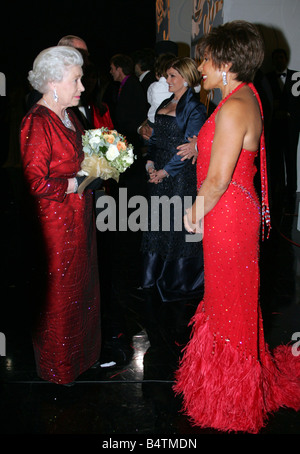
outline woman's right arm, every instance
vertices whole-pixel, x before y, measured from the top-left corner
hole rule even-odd
[[[239,100],[229,100],[217,114],[215,132],[211,152],[211,156],[207,175],[197,195],[198,196],[192,207],[188,210],[184,220],[187,231],[196,231],[202,218],[213,209],[227,189],[229,185],[238,159],[242,148],[245,135],[247,131],[247,118]],[[202,200],[204,201],[204,211],[201,210],[202,204]],[[204,197],[201,201],[200,197]]]
[[[54,178],[49,175],[50,171],[50,166],[52,151],[52,139],[48,124],[43,117],[31,113],[22,121],[20,136],[20,146],[25,178],[29,185],[30,191],[34,196],[41,197],[62,202],[65,197],[69,187],[71,187],[74,182],[69,182],[67,178]]]

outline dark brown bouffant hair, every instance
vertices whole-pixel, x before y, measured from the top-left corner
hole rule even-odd
[[[230,72],[235,73],[237,80],[248,83],[252,81],[256,72],[262,64],[264,59],[264,43],[261,35],[258,29],[254,24],[245,21],[238,20],[229,22],[212,29],[210,33],[204,36],[200,41],[197,47],[200,56],[203,57],[206,52],[212,60],[215,67],[219,69],[222,64],[231,63]]]

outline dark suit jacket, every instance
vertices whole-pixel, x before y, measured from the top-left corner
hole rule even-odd
[[[284,120],[280,114],[281,113],[286,114],[286,121],[291,122],[294,128],[299,132],[300,128],[300,96],[293,96],[292,88],[296,81],[292,79],[292,75],[297,71],[287,69],[287,73],[286,80],[282,91],[279,84],[278,77],[275,71],[270,72],[267,75],[273,95],[274,107],[274,116],[273,120],[276,121],[278,118],[278,122],[283,121],[283,123],[281,123],[281,127],[284,127]]]
[[[143,88],[146,95],[147,97],[147,92],[148,88],[152,83],[157,81],[157,79],[154,72],[150,70],[144,77],[140,82]]]
[[[196,97],[192,89],[189,88],[180,99],[176,108],[176,119],[179,129],[183,132],[185,141],[187,143],[189,137],[197,136],[207,117],[205,106]],[[177,155],[177,150],[174,150],[174,155],[173,157],[164,168],[170,176],[175,176],[187,162],[187,160],[181,161],[182,157]],[[149,141],[148,152],[149,150],[149,159],[155,161],[156,142],[155,129]],[[174,95],[171,98],[164,100],[158,108],[157,111],[170,102]]]
[[[136,76],[132,75],[127,80],[123,86],[116,102],[114,122],[115,128],[118,132],[126,136],[128,142],[135,146],[141,146],[141,139],[137,132],[137,129],[147,116],[148,106],[146,96],[140,83]]]

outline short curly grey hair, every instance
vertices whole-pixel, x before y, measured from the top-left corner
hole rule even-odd
[[[33,64],[33,68],[28,75],[28,79],[32,87],[42,93],[46,93],[48,83],[52,81],[61,81],[66,71],[71,67],[76,65],[81,66],[83,65],[83,59],[81,53],[74,48],[67,46],[54,46],[56,47],[51,47],[44,50],[36,57]]]

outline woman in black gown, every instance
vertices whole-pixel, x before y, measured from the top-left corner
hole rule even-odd
[[[191,159],[182,160],[178,153],[177,147],[184,143],[189,143],[193,146],[189,139],[197,136],[206,119],[206,110],[204,105],[199,101],[194,92],[193,88],[199,84],[199,74],[195,63],[191,58],[183,57],[170,62],[166,70],[166,76],[170,91],[174,94],[162,103],[156,113],[153,133],[148,145],[148,159],[146,167],[149,174],[148,192],[149,196],[149,222],[148,231],[144,232],[142,242],[143,264],[142,287],[152,294],[151,304],[158,300],[164,303],[171,303],[185,301],[192,298],[199,301],[203,292],[203,267],[202,242],[189,237],[182,224],[185,205],[189,197],[192,202],[196,196],[197,190],[195,165]],[[163,225],[163,221],[170,221],[170,227]],[[161,202],[160,207],[156,203],[160,197]],[[181,205],[181,212],[177,210]]]

